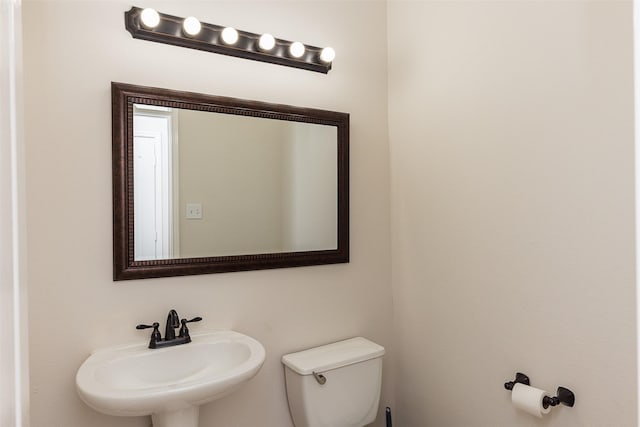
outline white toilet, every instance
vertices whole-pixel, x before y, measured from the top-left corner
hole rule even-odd
[[[346,340],[282,356],[282,361],[285,366],[285,377],[288,402],[295,427],[361,427],[373,422],[376,417],[380,396],[382,373],[382,357],[386,350],[381,346],[361,337]]]

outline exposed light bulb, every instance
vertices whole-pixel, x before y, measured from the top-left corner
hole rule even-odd
[[[196,18],[191,16],[184,19],[183,24],[183,29],[186,34],[190,36],[194,36],[200,33],[202,27],[200,21]]]
[[[146,8],[142,10],[140,15],[141,21],[144,27],[151,29],[156,27],[160,21],[160,17],[157,11],[151,8]]]
[[[303,56],[305,52],[305,46],[300,42],[295,42],[290,45],[289,51],[291,55],[295,58],[299,58]]]
[[[231,45],[235,44],[238,41],[239,37],[238,33],[234,28],[230,27],[226,27],[222,32],[222,39],[226,44]]]
[[[331,62],[335,59],[336,53],[334,49],[330,47],[326,47],[321,51],[320,58],[321,60],[326,63],[330,63]]]
[[[259,48],[264,51],[268,51],[272,50],[275,46],[275,38],[270,34],[263,34],[259,39]]]

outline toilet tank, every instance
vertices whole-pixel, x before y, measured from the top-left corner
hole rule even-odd
[[[285,377],[288,403],[295,427],[361,427],[373,422],[376,417],[380,396],[382,373],[382,357],[385,352],[383,347],[362,337],[358,337],[282,356],[282,361],[285,367]]]

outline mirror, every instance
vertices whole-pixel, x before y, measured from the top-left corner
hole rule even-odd
[[[114,258],[114,280],[160,277],[348,262],[348,158],[349,114],[116,83],[112,83],[113,145]]]

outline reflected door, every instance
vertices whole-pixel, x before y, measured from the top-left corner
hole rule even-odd
[[[135,118],[134,133],[134,220],[136,225],[134,236],[134,251],[136,260],[164,259],[171,257],[171,221],[170,214],[171,204],[170,177],[166,165],[170,163],[170,136],[168,129],[167,117],[140,116]]]

